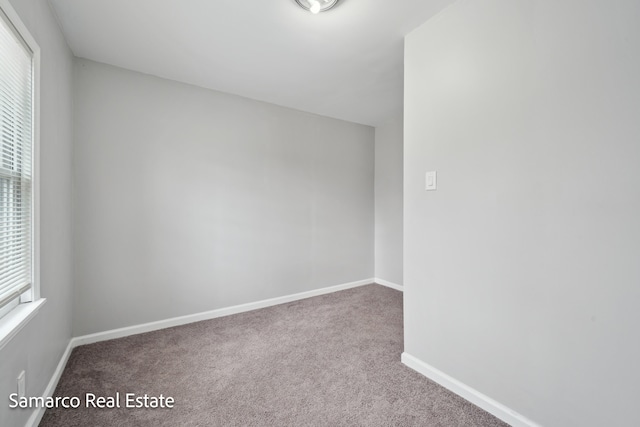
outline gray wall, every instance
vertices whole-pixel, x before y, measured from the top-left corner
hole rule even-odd
[[[455,4],[406,38],[405,139],[405,349],[412,355],[545,426],[626,426],[637,422],[637,401],[640,394],[640,341],[637,334],[640,323],[640,51],[640,2],[583,0],[544,1],[520,0],[464,0]],[[438,170],[438,191],[424,191],[424,172]]]
[[[12,4],[41,48],[41,151],[40,156],[41,212],[41,295],[48,300],[39,312],[0,352],[0,395],[2,399],[0,406],[0,426],[18,426],[26,423],[32,411],[10,410],[7,405],[8,395],[17,391],[17,377],[21,370],[26,370],[26,392],[28,396],[42,395],[71,337],[72,285],[72,256],[71,189],[72,150],[71,90],[72,57],[46,1],[42,0],[11,0]]]
[[[401,114],[390,119],[375,129],[375,277],[399,285],[403,285],[403,149],[403,118]]]
[[[374,272],[374,129],[149,76],[85,60],[75,60],[75,170],[74,183],[75,247],[76,251],[74,333],[80,335],[189,314],[370,278]]]

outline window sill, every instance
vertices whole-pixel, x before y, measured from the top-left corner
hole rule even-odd
[[[10,312],[0,319],[0,350],[34,317],[47,300],[42,298],[34,302],[26,303],[21,304]]]

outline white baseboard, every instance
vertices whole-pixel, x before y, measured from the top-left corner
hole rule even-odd
[[[277,305],[312,297],[344,290],[374,283],[374,278],[362,280],[338,285],[269,299],[215,310],[188,315],[152,322],[81,336],[72,339],[73,346],[84,345],[107,340],[119,338],[191,323],[245,312]]]
[[[472,403],[495,416],[513,427],[540,427],[540,425],[474,389],[428,364],[405,352],[403,352],[401,356],[402,363],[421,374],[467,400]]]
[[[403,292],[403,286],[392,282],[387,281],[383,279],[377,278],[373,280],[378,284]]]
[[[73,340],[70,340],[48,384],[43,394],[45,398],[53,396],[53,394],[57,386],[74,346],[73,344]],[[25,426],[26,427],[37,427],[41,420],[45,412],[46,408],[41,407],[37,407],[29,418]]]

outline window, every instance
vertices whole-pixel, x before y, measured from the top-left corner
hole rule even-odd
[[[37,237],[35,171],[34,162],[37,146],[36,110],[38,48],[13,10],[5,1],[0,1],[0,318],[14,311],[23,303],[35,301],[38,297],[37,276]]]

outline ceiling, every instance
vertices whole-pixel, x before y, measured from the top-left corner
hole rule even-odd
[[[375,126],[401,111],[403,91],[403,36],[439,12],[455,0],[341,0],[332,10],[315,15],[303,10],[291,0],[50,0],[73,52],[76,56],[174,80],[334,118]]]

